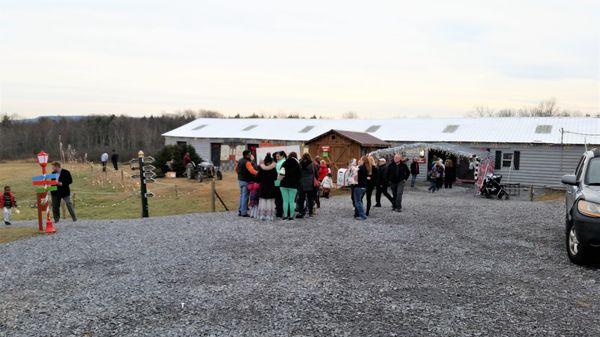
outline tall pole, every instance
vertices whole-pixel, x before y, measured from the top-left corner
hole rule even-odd
[[[138,160],[140,176],[140,188],[141,194],[142,214],[142,218],[146,218],[149,217],[146,182],[145,180],[143,166],[144,168],[144,152],[140,150],[138,153]]]

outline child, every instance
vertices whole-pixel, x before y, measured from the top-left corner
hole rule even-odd
[[[329,194],[331,190],[333,187],[332,175],[331,173],[327,173],[327,174],[323,180],[322,180],[321,184],[323,195],[323,197],[327,199],[329,198]]]
[[[11,211],[12,207],[17,207],[17,204],[14,195],[11,191],[11,190],[10,186],[5,186],[4,188],[3,201],[3,207],[4,221],[5,225],[11,225],[10,221]]]
[[[255,182],[251,182],[253,183],[248,184],[249,198],[250,202],[249,203],[249,207],[250,217],[255,218],[259,218],[258,214],[259,192],[260,185]]]

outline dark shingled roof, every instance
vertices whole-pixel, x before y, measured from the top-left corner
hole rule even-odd
[[[365,147],[374,147],[385,148],[390,146],[390,144],[368,133],[362,132],[358,132],[333,129],[308,141],[305,143],[310,143],[324,136],[332,133],[336,133],[353,141]]]

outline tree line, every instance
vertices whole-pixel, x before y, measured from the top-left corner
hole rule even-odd
[[[216,111],[206,110],[185,110],[170,114],[164,114],[159,116],[139,117],[109,115],[40,117],[33,119],[20,119],[16,116],[6,115],[1,116],[0,125],[0,138],[2,142],[0,149],[0,160],[7,160],[31,158],[42,149],[50,154],[52,159],[84,161],[83,160],[98,162],[100,155],[104,152],[112,153],[113,148],[120,156],[120,160],[125,161],[136,157],[139,150],[143,150],[148,154],[155,154],[164,147],[164,138],[160,135],[199,118],[304,118],[298,114],[265,116],[256,114],[228,116]],[[314,115],[314,119],[321,118]]]
[[[504,108],[496,110],[487,106],[477,106],[473,111],[468,114],[469,117],[474,117],[478,118],[485,117],[580,117],[584,116],[589,117],[600,117],[599,115],[584,114],[578,111],[573,111],[561,108],[557,103],[556,99],[552,98],[552,99],[543,100],[538,104],[534,106],[527,106],[519,108]]]
[[[165,115],[160,116],[136,117],[109,115],[105,116],[59,117],[42,117],[34,119],[19,119],[6,115],[2,116],[0,123],[0,138],[2,142],[0,149],[0,160],[30,158],[42,149],[51,155],[51,160],[86,160],[98,162],[102,152],[110,152],[114,149],[120,156],[122,162],[135,157],[139,150],[143,150],[149,154],[155,153],[164,146],[164,140],[160,135],[195,119],[195,115],[177,114]]]

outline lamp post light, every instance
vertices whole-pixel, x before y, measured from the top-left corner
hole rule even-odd
[[[48,163],[49,155],[43,151],[40,151],[37,155],[38,164],[42,167],[42,173],[45,174],[46,174],[46,167]]]

